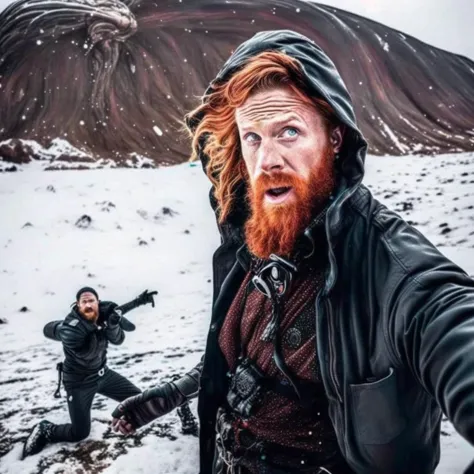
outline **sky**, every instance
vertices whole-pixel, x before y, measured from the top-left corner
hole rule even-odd
[[[339,8],[347,10],[380,22],[416,37],[421,40],[446,50],[469,57],[474,60],[474,42],[472,38],[472,19],[474,15],[474,0],[399,0],[395,2],[391,0],[330,0],[320,2]],[[8,5],[12,0],[0,0],[0,11]]]

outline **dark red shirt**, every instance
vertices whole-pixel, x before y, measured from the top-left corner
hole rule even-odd
[[[304,407],[297,401],[272,391],[266,391],[263,401],[245,423],[245,429],[258,439],[283,447],[293,448],[303,453],[320,454],[321,466],[328,460],[337,461],[336,465],[345,464],[339,451],[333,426],[328,416],[326,399],[316,359],[315,298],[324,281],[324,268],[306,268],[298,273],[284,301],[282,320],[279,327],[283,359],[294,377],[300,381],[313,382],[314,392],[319,401],[310,408]],[[265,375],[282,381],[286,378],[278,369],[273,359],[273,342],[265,342],[260,339],[271,317],[271,301],[265,296],[255,289],[251,281],[253,273],[249,272],[230,308],[219,336],[219,344],[232,373],[243,351]],[[237,423],[235,436],[238,443],[239,436]]]

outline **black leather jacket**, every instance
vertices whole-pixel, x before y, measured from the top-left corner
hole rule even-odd
[[[106,355],[108,343],[119,345],[123,342],[125,337],[124,330],[134,330],[134,325],[123,317],[120,324],[111,327],[108,323],[108,318],[112,312],[119,310],[123,314],[139,306],[136,299],[119,307],[116,303],[108,301],[99,301],[99,317],[96,325],[81,317],[76,304],[64,320],[53,321],[45,325],[43,332],[46,337],[62,342],[65,358],[63,365],[64,382],[73,381],[79,381],[90,375],[95,374],[106,365]]]
[[[336,165],[340,181],[335,198],[326,215],[326,233],[330,263],[324,287],[315,300],[316,312],[317,355],[329,406],[329,411],[342,453],[356,474],[432,474],[439,460],[441,414],[445,413],[459,432],[474,444],[474,283],[466,273],[446,258],[425,238],[399,216],[378,202],[362,184],[366,143],[357,128],[350,98],[332,62],[315,44],[304,37],[288,31],[260,33],[237,49],[215,80],[224,81],[247,59],[264,50],[283,50],[302,64],[308,89],[328,100],[346,127],[344,145]],[[200,474],[211,474],[215,450],[215,426],[217,409],[224,404],[228,383],[226,362],[218,344],[219,332],[228,309],[245,275],[245,269],[236,257],[243,244],[242,231],[248,212],[244,201],[245,190],[236,190],[239,201],[225,223],[219,227],[223,241],[213,258],[214,282],[213,310],[201,376],[198,409],[200,420]],[[193,129],[201,118],[190,116],[187,124]],[[211,191],[211,206],[217,207]],[[205,167],[208,158],[200,153]]]

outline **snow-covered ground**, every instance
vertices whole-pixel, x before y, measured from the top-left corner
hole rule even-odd
[[[124,438],[111,432],[108,423],[116,403],[98,395],[93,403],[91,436],[79,444],[62,443],[47,447],[41,454],[23,461],[19,460],[23,441],[29,429],[42,418],[61,423],[69,421],[65,400],[53,398],[56,382],[55,364],[62,359],[61,345],[43,338],[42,328],[45,323],[65,316],[78,288],[86,284],[97,287],[101,298],[123,303],[147,288],[159,291],[156,308],[142,307],[130,314],[138,329],[127,335],[124,345],[109,349],[109,366],[129,378],[141,388],[147,388],[191,368],[201,357],[207,332],[212,293],[211,274],[211,256],[219,241],[213,214],[208,203],[209,184],[200,167],[187,164],[161,169],[115,169],[45,172],[35,163],[21,167],[23,172],[0,174],[0,317],[8,320],[0,328],[0,474],[56,473],[123,473],[184,474],[197,472],[198,442],[197,437],[181,434],[181,420],[173,413],[144,429],[136,437]],[[378,198],[412,222],[450,258],[474,276],[474,153],[430,158],[368,157],[366,181]],[[458,474],[474,457],[474,451],[454,431],[449,422],[443,422],[442,459],[437,474]]]

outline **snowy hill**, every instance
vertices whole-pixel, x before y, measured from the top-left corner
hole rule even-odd
[[[61,345],[43,338],[42,328],[45,323],[65,316],[78,288],[86,284],[97,287],[100,297],[122,303],[133,298],[146,288],[159,290],[156,308],[142,307],[129,314],[138,330],[128,334],[123,346],[109,348],[109,366],[126,376],[143,389],[190,369],[203,353],[209,319],[212,290],[211,256],[219,241],[213,214],[208,204],[209,184],[200,167],[187,164],[161,169],[110,169],[79,171],[44,172],[36,163],[22,165],[22,172],[0,174],[0,206],[2,210],[2,224],[0,228],[0,318],[8,320],[0,328],[0,474],[55,473],[118,473],[189,474],[197,472],[198,442],[196,437],[182,434],[179,417],[173,413],[144,429],[135,437],[123,438],[111,432],[107,422],[116,403],[97,395],[93,404],[91,436],[79,444],[59,443],[24,461],[19,460],[22,443],[29,429],[42,418],[63,423],[68,421],[65,398],[53,399],[56,382],[55,364],[62,359]],[[474,157],[473,153],[432,158],[368,157],[366,181],[377,197],[414,224],[450,258],[474,276]],[[474,451],[444,421],[442,461],[437,474],[460,474],[474,456]]]

